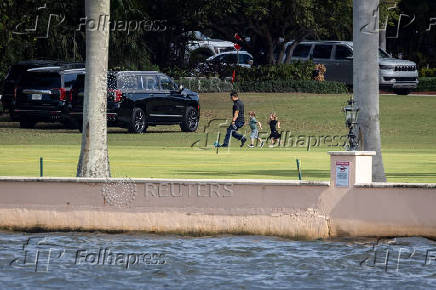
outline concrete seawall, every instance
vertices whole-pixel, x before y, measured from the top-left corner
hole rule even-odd
[[[257,180],[190,180],[120,179],[36,178],[2,177],[0,181],[0,228],[22,230],[40,229],[45,230],[75,230],[138,231],[200,235],[223,234],[248,234],[271,235],[305,239],[369,236],[421,236],[436,237],[436,184],[360,184],[347,188],[331,187],[328,182],[314,182]]]

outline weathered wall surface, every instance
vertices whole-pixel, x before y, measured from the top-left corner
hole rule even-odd
[[[436,211],[430,210],[436,201],[436,185],[410,185],[406,188],[387,184],[375,186],[371,185],[361,185],[349,188],[332,188],[325,182],[229,180],[196,180],[112,179],[108,180],[65,178],[0,178],[0,227],[21,230],[36,228],[47,230],[97,230],[120,231],[128,230],[202,235],[219,234],[223,233],[273,235],[297,238],[312,239],[342,236],[396,236],[419,235],[436,237]]]

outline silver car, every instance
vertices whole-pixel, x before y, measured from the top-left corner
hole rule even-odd
[[[324,64],[326,67],[325,79],[329,81],[339,81],[351,86],[353,83],[353,43],[344,41],[307,41],[299,43],[291,52],[291,61],[305,61],[312,59],[314,63]],[[379,82],[380,88],[393,90],[396,94],[405,95],[409,94],[411,90],[416,89],[418,84],[418,73],[416,63],[406,60],[395,59],[380,48],[379,53]]]

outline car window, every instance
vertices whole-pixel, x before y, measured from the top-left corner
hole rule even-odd
[[[139,88],[138,83],[136,76],[132,75],[119,75],[118,78],[118,86],[121,90],[130,89],[137,89]]]
[[[146,90],[157,90],[159,89],[157,80],[155,76],[142,76],[143,88]]]
[[[237,62],[237,55],[235,54],[225,54],[224,56],[223,54],[222,62],[229,64],[236,64]]]
[[[163,90],[175,90],[176,88],[175,84],[172,81],[169,77],[165,76],[161,76],[160,79],[160,83],[162,91]]]
[[[76,80],[77,80],[77,74],[73,73],[69,74],[65,74],[64,77],[64,87],[67,88],[71,88]]]
[[[112,73],[108,73],[107,79],[107,83],[108,89],[114,90],[117,89],[117,81],[116,74]],[[82,76],[79,76],[78,79],[79,81],[79,78]]]
[[[61,77],[58,73],[42,72],[26,72],[20,82],[20,86],[24,88],[44,89],[61,88]]]
[[[76,81],[73,83],[72,88],[75,90],[83,90],[84,88],[85,78],[85,74],[79,74],[77,77]]]
[[[137,75],[136,78],[137,78],[138,88],[139,89],[141,90],[145,88],[145,86],[141,75]]]
[[[332,47],[332,45],[327,45],[319,44],[315,46],[313,53],[313,58],[322,59],[330,59],[331,55]]]
[[[247,54],[240,54],[239,57],[239,64],[249,64],[249,62],[251,59],[251,57]]]
[[[335,58],[338,59],[346,59],[347,57],[351,57],[353,56],[353,52],[352,51],[349,47],[342,45],[337,45],[336,48]]]
[[[300,44],[296,46],[293,52],[292,57],[308,57],[311,48],[311,44]]]
[[[381,49],[379,49],[379,57],[382,58],[390,58],[390,55],[386,53],[386,52]]]

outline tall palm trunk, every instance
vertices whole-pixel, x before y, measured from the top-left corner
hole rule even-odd
[[[369,151],[376,151],[376,156],[373,157],[373,164],[372,173],[374,182],[382,182],[386,181],[381,150],[381,142],[379,116],[379,75],[378,50],[379,46],[378,17],[374,17],[374,11],[377,11],[379,0],[354,0],[353,7],[353,24],[354,58],[353,71],[354,77],[353,84],[355,97],[360,110],[358,121],[360,136],[360,146],[362,150]]]
[[[109,28],[110,0],[85,0],[85,7],[86,16],[89,21],[86,30],[86,67],[85,90],[83,109],[83,127],[81,151],[78,164],[77,173],[77,177],[99,177],[101,178],[110,177],[110,171],[107,144],[107,119],[106,115],[107,101],[107,74],[108,62]]]

